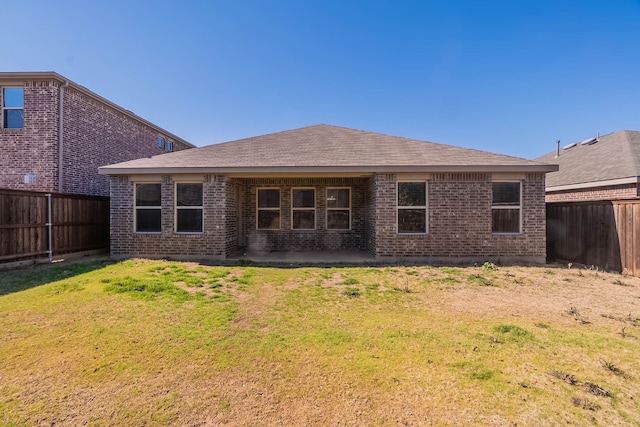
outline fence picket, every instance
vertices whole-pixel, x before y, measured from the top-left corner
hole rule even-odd
[[[549,261],[561,261],[578,263],[619,272],[626,272],[635,276],[640,276],[640,200],[620,200],[614,201],[566,202],[547,203],[547,257]]]
[[[47,257],[48,233],[46,225],[48,218],[46,193],[0,189],[0,262],[6,262]],[[108,248],[109,244],[109,197],[61,194],[52,193],[53,247],[54,256],[72,252]]]

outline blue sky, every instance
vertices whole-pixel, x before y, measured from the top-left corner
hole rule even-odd
[[[513,0],[363,1],[335,0],[121,1],[24,0],[2,2],[1,49],[0,71],[55,71],[198,146],[324,123],[533,158],[554,150],[557,138],[564,144],[624,129],[640,130],[640,0]]]

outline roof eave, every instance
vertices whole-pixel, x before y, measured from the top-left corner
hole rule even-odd
[[[195,173],[202,174],[221,174],[256,173],[267,174],[290,173],[353,173],[432,173],[443,172],[470,173],[515,172],[544,173],[558,171],[558,165],[540,164],[534,165],[465,165],[415,166],[350,166],[338,167],[334,166],[328,167],[287,167],[283,166],[265,167],[142,167],[127,167],[107,166],[99,168],[99,175],[135,175],[162,174],[166,175]]]
[[[629,177],[607,180],[562,185],[551,186],[547,186],[545,190],[548,192],[575,190],[598,187],[612,186],[629,184],[633,184],[640,183],[640,176],[633,176]]]

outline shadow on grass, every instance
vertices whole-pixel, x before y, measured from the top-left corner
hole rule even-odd
[[[116,262],[106,257],[92,257],[86,258],[55,262],[50,264],[43,264],[27,267],[0,271],[0,296],[18,292],[75,276],[102,268]]]

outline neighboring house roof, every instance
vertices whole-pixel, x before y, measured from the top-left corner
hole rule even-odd
[[[600,137],[588,139],[580,143],[566,145],[556,158],[556,151],[547,154],[536,159],[541,162],[559,165],[560,171],[549,173],[546,178],[547,191],[555,191],[633,183],[638,182],[640,175],[640,131],[623,130]]]
[[[127,116],[152,128],[168,137],[174,141],[182,143],[190,147],[195,147],[194,145],[139,116],[132,112],[118,105],[59,74],[52,71],[44,71],[42,72],[0,72],[0,82],[22,81],[39,80],[50,80],[57,81],[64,85],[67,85],[80,92],[104,104],[105,104]]]
[[[192,149],[101,167],[99,173],[109,175],[130,174],[174,173],[282,173],[383,172],[543,172],[557,170],[556,166],[509,156],[406,138],[322,124]]]

